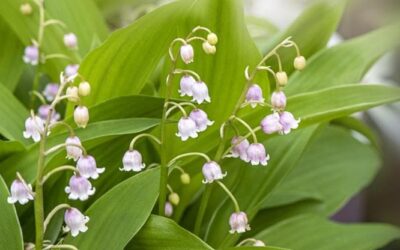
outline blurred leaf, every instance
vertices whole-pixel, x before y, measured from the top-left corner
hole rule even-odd
[[[5,85],[0,84],[0,121],[1,119],[0,128],[0,134],[1,134],[8,139],[12,140],[16,140],[20,142],[25,145],[30,144],[23,136],[24,127],[25,121],[29,116],[29,114],[25,107],[20,103],[6,87]]]
[[[319,201],[324,203],[323,208],[312,212],[320,214],[324,216],[330,216],[345,204],[352,196],[360,191],[374,178],[380,165],[379,154],[369,145],[363,144],[355,139],[348,130],[334,126],[325,129],[318,138],[310,146],[306,151],[294,169],[284,181],[264,203],[264,207],[271,207],[270,202],[274,203],[273,199],[278,199],[282,196],[299,193],[307,194],[311,193],[311,198],[316,195],[321,198]],[[289,218],[288,214],[283,213],[281,217]],[[293,216],[299,213],[294,213]]]
[[[7,198],[10,194],[9,193],[8,188],[5,183],[0,175],[0,205],[1,209],[0,218],[1,223],[0,224],[0,248],[10,250],[24,250],[24,244],[20,227],[16,211],[15,206],[7,202]]]
[[[213,249],[196,236],[190,232],[184,229],[177,224],[173,220],[160,216],[152,215],[143,227],[139,232],[125,248],[125,249],[130,250],[138,249],[143,250],[149,249],[150,250],[172,250],[197,249],[199,250],[204,249]]]
[[[0,42],[0,83],[2,83],[12,92],[13,92],[23,71],[24,65],[22,58],[24,48],[22,44],[18,38],[15,34],[0,16],[0,33],[2,36]]]
[[[308,250],[312,249],[325,250],[349,249],[366,250],[378,249],[399,236],[399,230],[389,225],[375,224],[342,224],[334,223],[320,217],[312,215],[304,215],[289,219],[256,235],[255,238],[264,240],[270,244],[279,245],[298,250]]]
[[[297,43],[303,56],[307,58],[311,56],[326,46],[327,43],[336,29],[347,3],[347,0],[339,0],[335,1],[325,0],[317,1],[307,9],[284,31],[276,35],[272,40],[272,42],[266,43],[262,50],[263,54],[265,54],[283,40],[291,35],[293,41]],[[293,60],[296,55],[294,47],[290,49],[282,49],[279,53],[281,57],[284,70],[289,74],[293,71]],[[270,63],[276,68],[277,64],[274,58],[268,61]]]
[[[400,25],[394,25],[385,27],[345,42],[336,46],[321,51],[310,59],[306,68],[301,72],[297,72],[291,77],[286,90],[288,95],[293,95],[310,91],[314,91],[338,85],[354,83],[359,82],[372,65],[385,53],[393,49],[398,45],[398,41],[400,37]]]
[[[90,249],[102,250],[117,249],[122,250],[145,223],[150,214],[153,207],[158,196],[158,187],[159,169],[151,169],[130,178],[116,186],[96,201],[85,213],[90,219],[87,225],[89,229],[87,232],[79,235],[75,238],[68,236],[64,242],[72,244],[81,250]]]
[[[21,142],[15,141],[0,141],[0,161],[3,160],[13,154],[18,152],[25,151],[25,147],[24,146]]]

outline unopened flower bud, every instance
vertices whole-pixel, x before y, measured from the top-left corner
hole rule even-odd
[[[209,33],[207,36],[207,40],[210,45],[216,45],[218,42],[218,38],[216,34],[214,33]]]
[[[180,54],[182,59],[185,64],[189,64],[189,63],[193,62],[194,54],[194,52],[193,47],[189,44],[184,44],[186,45],[182,45],[180,49]]]
[[[78,92],[80,96],[88,96],[90,94],[91,88],[90,84],[86,81],[80,83],[78,88]]]
[[[229,222],[231,228],[230,233],[243,233],[249,230],[250,230],[250,226],[248,224],[248,220],[247,215],[243,212],[236,212],[231,215]]]
[[[164,212],[167,217],[171,217],[173,213],[173,207],[171,203],[170,202],[166,202],[165,204],[165,208]]]
[[[286,106],[286,96],[283,91],[274,91],[271,97],[271,103],[274,110],[284,110]]]
[[[282,71],[278,72],[276,74],[277,81],[280,86],[285,86],[287,84],[288,80],[288,78],[286,72]]]
[[[306,66],[306,60],[303,56],[299,56],[295,58],[294,61],[294,68],[298,70],[303,70]]]
[[[64,38],[64,43],[66,47],[73,49],[77,48],[78,43],[76,35],[73,33],[67,33],[69,34],[65,34],[63,40]]]
[[[77,102],[79,99],[78,91],[79,93],[78,87],[74,86],[71,86],[66,89],[66,95],[68,96],[68,100],[72,102]]]
[[[85,128],[86,127],[89,120],[89,112],[87,108],[88,107],[83,106],[79,106],[75,108],[74,115],[74,120],[77,126],[81,128]]]
[[[173,192],[169,194],[168,199],[172,204],[176,206],[177,205],[179,204],[180,200],[180,198],[178,194],[174,192]]]
[[[205,53],[208,54],[215,54],[216,52],[216,48],[213,44],[212,46],[208,41],[204,41],[206,42],[203,42],[202,47]]]
[[[78,209],[74,208],[68,208],[65,212],[64,219],[66,226],[64,229],[65,232],[71,231],[71,233],[72,237],[76,237],[80,232],[85,232],[89,229],[88,228],[85,224],[89,221],[89,217],[83,215]]]
[[[30,15],[32,12],[32,6],[28,3],[24,3],[22,4],[21,4],[20,8],[20,12],[24,15]]]
[[[181,182],[186,185],[189,184],[190,184],[191,179],[189,174],[185,173],[182,173],[180,177]]]

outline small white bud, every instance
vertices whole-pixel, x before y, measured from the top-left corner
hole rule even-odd
[[[298,70],[303,70],[306,66],[306,60],[303,56],[299,56],[295,58],[294,63],[294,68]]]
[[[180,177],[181,182],[186,185],[189,184],[190,184],[191,179],[189,174],[185,173],[182,173]]]
[[[65,46],[71,49],[73,49],[77,48],[78,44],[77,38],[75,34],[73,33],[67,33],[69,34],[65,34],[63,39],[64,41]]]
[[[68,100],[72,102],[77,102],[79,98],[78,91],[79,93],[78,87],[75,86],[71,86],[66,89],[66,95],[68,96]]]
[[[89,120],[89,113],[87,107],[83,106],[79,106],[75,108],[74,115],[74,120],[78,127],[83,128],[85,128],[86,127]]]
[[[172,204],[176,206],[177,205],[179,204],[180,200],[180,198],[178,194],[174,192],[173,191],[170,195],[169,193],[168,199]]]
[[[210,44],[209,42],[205,41],[204,43],[203,41],[202,47],[205,53],[208,54],[215,54],[216,52],[216,48],[215,46]]]
[[[21,4],[20,8],[20,12],[24,15],[27,15],[25,16],[32,14],[32,6],[28,3],[25,3]]]
[[[278,72],[276,74],[277,81],[280,86],[285,86],[287,84],[288,80],[288,78],[286,72],[282,71]]]
[[[208,43],[212,45],[216,45],[218,42],[218,38],[216,34],[215,33],[211,33],[207,35],[207,39]]]
[[[91,87],[89,83],[86,81],[79,83],[79,87],[78,92],[80,96],[87,96],[89,95],[91,91]]]

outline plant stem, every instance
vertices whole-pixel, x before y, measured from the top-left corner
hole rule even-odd
[[[172,83],[176,66],[177,60],[177,56],[171,57],[172,63],[166,83],[167,87],[166,88],[166,93],[164,103],[162,118],[160,126],[161,126],[161,133],[160,137],[161,145],[160,153],[161,159],[160,175],[159,198],[159,214],[165,217],[165,207],[167,191],[168,173],[167,144],[166,146],[167,125],[166,127],[167,121],[167,115],[168,103],[172,95]]]

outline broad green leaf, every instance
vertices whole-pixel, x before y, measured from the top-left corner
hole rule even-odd
[[[0,133],[6,138],[11,140],[15,140],[19,141],[25,145],[30,143],[23,137],[24,125],[26,118],[29,117],[29,113],[23,105],[19,101],[9,90],[6,86],[0,84],[0,121],[1,119],[0,128]]]
[[[79,57],[85,55],[82,53],[88,51],[94,40],[101,40],[105,38],[106,32],[105,25],[95,5],[89,0],[64,0],[60,1],[50,1],[45,5],[49,5],[49,9],[46,9],[46,19],[58,18],[69,26],[65,29],[57,25],[52,25],[47,27],[44,36],[42,50],[45,54],[61,53],[70,56],[75,62],[79,62]],[[27,1],[19,0],[5,0],[0,2],[0,15],[15,33],[19,38],[21,42],[25,45],[31,44],[31,39],[37,39],[39,14],[38,7],[32,2],[33,14],[26,16],[22,15],[20,11],[20,5]],[[59,73],[69,62],[64,59],[50,59],[45,65],[44,70],[52,76],[54,80],[58,79]],[[67,49],[63,43],[63,35],[70,31],[77,32],[79,41],[80,55]]]
[[[399,230],[389,225],[377,224],[342,224],[331,222],[324,218],[313,215],[303,215],[287,220],[256,235],[255,238],[264,240],[271,244],[283,246],[298,250],[308,250],[312,249],[325,250],[349,249],[366,250],[370,250],[377,249],[383,246],[399,236]]]
[[[15,34],[0,16],[0,33],[2,36],[0,42],[0,83],[4,84],[11,92],[14,90],[22,73],[24,66],[22,59],[23,51],[23,45]]]
[[[271,207],[270,203],[274,204],[274,199],[278,199],[282,196],[299,193],[315,195],[319,196],[319,201],[323,203],[323,209],[313,212],[326,216],[330,216],[341,207],[355,194],[365,187],[374,177],[380,165],[380,161],[378,153],[369,145],[363,144],[352,137],[350,131],[334,126],[325,129],[311,145],[306,151],[294,169],[290,174],[268,199],[264,203],[264,207]],[[280,210],[284,214],[284,208]],[[286,218],[290,216],[285,214]]]
[[[159,169],[151,169],[130,178],[116,186],[96,201],[85,213],[90,219],[87,225],[89,229],[86,233],[78,235],[75,239],[68,235],[65,242],[74,245],[81,250],[89,249],[107,250],[111,249],[122,250],[145,223],[150,214],[158,196],[158,187]]]
[[[20,142],[16,141],[0,141],[0,161],[1,161],[13,154],[19,152],[24,151],[25,149],[24,145]]]
[[[331,0],[324,0],[318,1],[307,9],[284,31],[276,35],[270,43],[266,42],[264,47],[262,49],[263,54],[265,54],[277,44],[291,35],[293,41],[297,43],[303,56],[307,58],[311,56],[326,46],[327,43],[336,29],[345,8],[347,0],[329,1]],[[281,57],[284,70],[290,74],[293,70],[293,60],[296,55],[294,47],[291,49],[282,49],[279,53]],[[268,61],[273,64],[276,69],[277,64],[274,57],[273,60]]]
[[[297,95],[288,98],[287,110],[293,113],[296,117],[300,117],[302,125],[325,121],[344,116],[360,111],[369,109],[373,107],[388,103],[395,102],[400,100],[400,89],[381,85],[371,85],[373,84],[363,85],[354,84],[350,85],[345,85]]]
[[[310,91],[314,91],[338,85],[354,83],[359,82],[371,66],[385,53],[393,49],[398,45],[398,41],[400,37],[400,25],[392,25],[366,34],[333,47],[321,51],[310,59],[306,68],[302,72],[297,72],[291,77],[286,90],[288,95],[293,95]]]
[[[253,167],[237,159],[232,160],[222,163],[222,166],[227,169],[228,175],[224,181],[231,190],[239,202],[241,210],[246,212],[250,220],[255,216],[262,203],[272,192],[277,186],[290,172],[300,158],[318,128],[316,125],[292,133],[285,136],[277,136],[265,141],[265,145],[270,155],[271,159],[267,167]],[[213,195],[214,199],[211,200],[214,205],[207,209],[212,215],[206,234],[207,241],[213,246],[224,247],[231,246],[237,240],[237,236],[229,234],[229,226],[228,222],[231,214],[234,211],[232,201],[226,198],[226,194],[219,192],[219,195]],[[254,183],[254,185],[249,185],[249,183]],[[207,223],[208,218],[204,219]],[[215,190],[219,187],[214,187]]]
[[[0,248],[10,250],[24,250],[24,244],[17,214],[14,205],[8,203],[6,198],[10,195],[8,189],[8,188],[0,175],[0,205],[1,209],[0,218],[1,223],[0,224]]]
[[[211,250],[212,248],[196,236],[190,232],[184,229],[177,224],[173,220],[160,216],[152,215],[136,236],[132,240],[126,247],[125,249],[130,250],[138,249],[143,250],[173,250],[196,249],[200,250],[203,249],[207,249]]]

